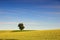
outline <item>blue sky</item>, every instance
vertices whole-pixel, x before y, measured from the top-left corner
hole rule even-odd
[[[0,29],[5,30],[6,29],[7,30],[14,29],[18,29],[17,25],[19,25],[17,24],[23,22],[25,27],[25,29],[29,29],[32,30],[33,28],[33,30],[37,29],[38,30],[43,29],[41,30],[46,29],[59,29],[60,27],[60,0],[0,0]]]

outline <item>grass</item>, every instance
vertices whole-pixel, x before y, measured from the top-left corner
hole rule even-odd
[[[60,30],[22,30],[24,31],[16,30],[0,30],[0,40],[60,40]]]

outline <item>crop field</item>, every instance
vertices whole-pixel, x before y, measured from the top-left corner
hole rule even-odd
[[[0,40],[60,40],[60,30],[25,30],[21,31],[17,30],[0,30]]]

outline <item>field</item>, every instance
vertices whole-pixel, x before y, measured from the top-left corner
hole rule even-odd
[[[0,30],[0,40],[60,40],[60,30],[25,30],[21,31],[17,30]]]

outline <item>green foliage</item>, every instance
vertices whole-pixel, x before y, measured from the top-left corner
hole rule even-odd
[[[21,31],[25,28],[23,24],[24,23],[19,23],[18,26]]]

